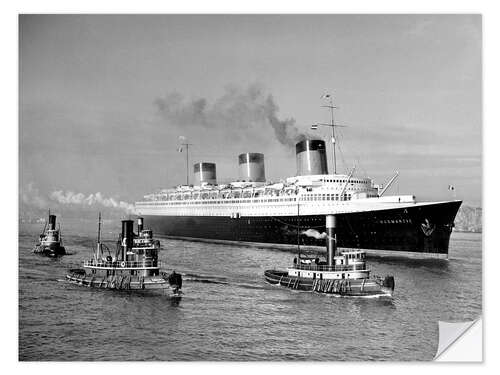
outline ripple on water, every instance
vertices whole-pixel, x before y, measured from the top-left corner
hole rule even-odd
[[[33,242],[40,230],[38,226],[21,225],[19,240],[19,354],[20,360],[250,360],[329,360],[361,361],[366,360],[432,360],[437,347],[437,324],[438,320],[457,321],[473,319],[481,313],[481,235],[454,233],[451,240],[450,259],[446,261],[370,258],[376,274],[393,274],[396,279],[396,290],[393,300],[336,298],[307,292],[293,291],[270,285],[263,281],[263,271],[268,268],[286,267],[293,256],[289,251],[275,251],[266,248],[229,246],[162,239],[163,252],[160,257],[184,276],[184,296],[178,306],[173,306],[161,296],[145,296],[84,288],[56,280],[63,280],[67,269],[76,266],[89,255],[89,246],[95,241],[93,225],[81,233],[82,223],[65,223],[65,246],[75,255],[53,259],[36,256],[31,252]]]

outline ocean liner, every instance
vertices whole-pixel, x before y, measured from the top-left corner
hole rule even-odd
[[[333,116],[331,124],[320,124],[331,126],[332,135],[333,174],[328,173],[325,141],[317,139],[307,139],[296,143],[296,176],[289,177],[278,183],[266,182],[265,174],[264,155],[260,153],[244,153],[239,155],[239,180],[228,184],[217,184],[216,167],[214,163],[202,162],[194,164],[194,184],[181,185],[171,189],[163,189],[145,196],[143,200],[135,203],[136,214],[146,218],[156,233],[177,238],[246,242],[265,244],[283,244],[296,245],[298,240],[301,245],[324,246],[326,236],[325,215],[335,215],[337,219],[338,246],[342,248],[363,249],[375,252],[423,253],[447,256],[455,216],[462,202],[458,200],[427,202],[418,202],[414,195],[384,195],[398,174],[385,185],[377,185],[369,178],[356,177],[353,170],[348,174],[336,174],[334,127]],[[301,229],[297,240],[297,227]]]

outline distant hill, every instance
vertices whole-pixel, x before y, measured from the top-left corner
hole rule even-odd
[[[474,207],[462,205],[459,210],[455,219],[455,230],[459,231],[470,232],[477,232],[482,233],[482,207]]]

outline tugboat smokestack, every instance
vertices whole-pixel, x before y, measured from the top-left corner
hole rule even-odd
[[[328,266],[334,266],[334,257],[336,254],[336,215],[326,215],[326,221],[327,243],[327,260]]]
[[[144,229],[143,220],[145,220],[141,217],[138,217],[137,219],[138,229],[138,234],[142,233],[140,232]]]
[[[56,228],[56,216],[54,215],[49,215],[49,222],[48,229],[51,230],[55,230]]]
[[[128,249],[129,251],[132,247],[133,241],[133,234],[134,236],[133,229],[134,221],[132,220],[122,220],[122,260],[126,262],[126,255]]]

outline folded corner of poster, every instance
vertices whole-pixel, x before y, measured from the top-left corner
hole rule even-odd
[[[479,317],[473,321],[459,322],[446,322],[438,321],[439,331],[439,342],[437,351],[433,361],[442,362],[483,362],[483,336],[482,317]]]

